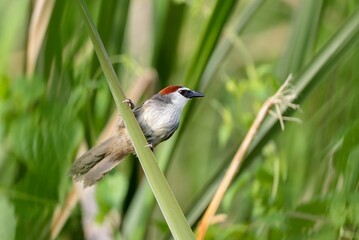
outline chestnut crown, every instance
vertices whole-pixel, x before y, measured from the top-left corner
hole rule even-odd
[[[163,89],[158,93],[162,95],[167,95],[178,92],[180,94],[184,97],[190,99],[190,98],[199,97],[204,97],[204,94],[201,93],[190,89],[186,87],[173,85],[174,86],[169,86]]]

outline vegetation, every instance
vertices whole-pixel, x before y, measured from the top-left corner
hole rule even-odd
[[[276,118],[268,116],[252,144],[241,168],[223,200],[215,218],[206,235],[206,239],[355,239],[359,237],[359,149],[359,94],[358,71],[359,49],[359,4],[355,1],[315,0],[169,1],[108,0],[104,1],[85,1],[118,78],[121,89],[139,103],[163,87],[171,84],[184,85],[204,92],[206,97],[192,102],[186,109],[179,129],[173,137],[156,148],[155,155],[177,200],[194,232],[223,175],[265,99],[274,94],[289,74],[293,74],[293,89],[299,94],[294,103],[300,104],[301,111],[286,111],[284,115],[301,119],[301,124],[287,121],[283,132]],[[157,185],[148,186],[148,168],[139,164],[138,158],[131,156],[96,185],[95,189],[77,190],[67,173],[70,166],[84,145],[93,146],[104,129],[112,124],[107,121],[116,110],[115,102],[107,83],[109,78],[102,61],[95,53],[96,45],[92,43],[79,1],[1,1],[0,69],[0,239],[48,239],[55,236],[59,239],[86,239],[91,234],[104,234],[117,239],[167,239],[179,223],[173,226],[160,210],[165,211],[161,201],[157,202],[153,192]],[[177,203],[166,197],[164,203],[174,207]],[[61,215],[64,225],[55,219]]]

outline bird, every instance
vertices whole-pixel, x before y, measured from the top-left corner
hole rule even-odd
[[[203,93],[195,91],[183,86],[172,85],[165,88],[158,92],[139,106],[135,108],[131,100],[127,99],[123,101],[128,103],[146,139],[151,150],[160,143],[170,138],[178,128],[180,121],[182,111],[189,100],[193,98],[204,97]],[[119,164],[127,155],[136,153],[135,151],[125,125],[121,118],[120,120],[117,129],[114,135],[88,151],[75,160],[70,169],[69,174],[73,177],[74,181],[82,181],[84,189],[85,188],[93,185],[103,178],[103,176]]]

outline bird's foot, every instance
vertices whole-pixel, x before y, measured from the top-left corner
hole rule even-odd
[[[124,99],[126,100],[122,101],[122,103],[127,103],[132,111],[133,108],[134,109],[135,106],[131,99]]]
[[[149,144],[145,145],[145,147],[149,147],[151,150],[152,152],[154,147],[150,142]]]

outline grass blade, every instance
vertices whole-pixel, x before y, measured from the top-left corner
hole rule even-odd
[[[217,1],[217,3],[208,22],[204,32],[199,42],[198,47],[186,76],[186,79],[183,84],[194,89],[198,87],[204,71],[211,56],[217,44],[220,35],[237,1],[229,0],[231,1]],[[147,193],[149,193],[148,186],[143,182],[142,182],[138,191],[129,210],[128,215],[124,221],[124,235],[134,237],[131,239],[142,239],[145,232],[145,229],[137,229],[144,224],[140,224],[148,221],[153,208],[153,197]],[[180,127],[177,134],[173,136],[170,145],[162,151],[159,159],[159,163],[165,172],[174,153],[182,132],[182,128]],[[183,111],[182,126],[189,119],[189,111]],[[187,110],[193,105],[190,102]],[[135,236],[132,234],[136,232]]]
[[[114,98],[117,106],[121,114],[133,143],[138,157],[154,194],[159,204],[160,208],[175,239],[194,239],[194,235],[189,226],[163,174],[159,168],[152,152],[146,147],[147,143],[139,126],[133,114],[127,105],[123,103],[125,96],[119,85],[119,82],[111,63],[92,20],[84,0],[79,0],[81,6],[83,19],[88,30],[96,52]]]

